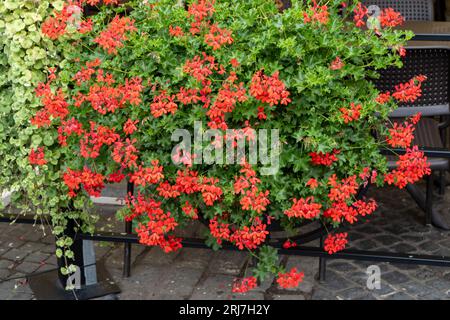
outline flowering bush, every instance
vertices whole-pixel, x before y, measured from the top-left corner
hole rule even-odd
[[[413,126],[420,116],[413,117],[407,124],[387,126],[388,114],[401,102],[412,102],[419,96],[425,76],[419,75],[406,84],[400,84],[393,93],[377,91],[369,79],[377,77],[376,69],[401,65],[404,44],[412,33],[391,29],[403,21],[401,16],[391,10],[382,11],[378,27],[364,28],[368,18],[368,10],[357,1],[292,1],[292,8],[280,12],[273,0],[192,0],[185,6],[174,6],[172,1],[106,1],[88,0],[69,3],[42,24],[42,33],[56,42],[72,44],[72,50],[63,64],[35,89],[43,105],[31,120],[32,126],[57,137],[62,155],[60,178],[66,191],[60,198],[74,206],[70,217],[86,221],[85,206],[91,196],[99,196],[105,185],[127,179],[136,186],[136,194],[127,198],[127,206],[118,214],[123,220],[132,221],[142,244],[161,247],[166,253],[182,248],[182,239],[176,236],[175,230],[197,219],[209,226],[205,241],[216,250],[226,241],[257,256],[259,260],[252,275],[234,284],[233,291],[244,292],[253,288],[270,273],[276,274],[278,285],[288,288],[298,285],[304,276],[297,269],[285,270],[279,265],[276,250],[268,245],[271,221],[276,220],[289,232],[306,220],[316,220],[335,227],[345,222],[352,223],[376,210],[376,200],[355,198],[359,188],[369,183],[381,185],[385,182],[402,187],[430,173],[424,155],[411,145]],[[242,157],[235,163],[217,164],[197,161],[207,149],[222,143],[238,148],[239,142],[254,142],[256,129],[278,129],[279,135],[278,170],[269,175],[263,174],[262,166]],[[225,133],[225,141],[206,140],[194,151],[173,149],[172,134],[178,129],[193,130],[197,121],[203,121],[196,134],[210,128]],[[397,170],[387,172],[386,160],[379,152],[379,147],[386,146],[412,147],[399,160]],[[344,248],[347,242],[345,232],[327,237],[324,249],[331,254]],[[38,167],[45,164],[47,157],[46,146],[30,149],[29,162]],[[86,4],[99,6],[99,13],[89,18],[82,17],[82,9]],[[298,244],[288,239],[284,248],[294,247]]]

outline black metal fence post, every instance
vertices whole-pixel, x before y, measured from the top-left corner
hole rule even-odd
[[[131,256],[132,244],[130,243],[125,243],[124,246],[124,255],[123,276],[126,277],[130,277],[131,271]],[[128,181],[127,186],[127,196],[130,200],[134,193],[134,184]],[[127,234],[131,234],[132,232],[132,223],[131,221],[127,221],[126,223],[125,221],[125,233]]]

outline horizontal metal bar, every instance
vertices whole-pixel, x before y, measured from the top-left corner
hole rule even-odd
[[[371,261],[386,262],[404,264],[427,265],[435,266],[450,267],[450,257],[429,255],[422,255],[402,253],[385,252],[347,249],[333,254],[329,254],[320,248],[314,247],[300,246],[295,248],[285,249],[279,248],[279,254],[316,257],[321,257],[329,259],[343,259],[350,260]]]
[[[272,244],[278,250],[280,254],[316,257],[320,257],[330,259],[340,259],[385,262],[407,264],[426,265],[450,267],[450,257],[429,255],[422,255],[402,253],[385,252],[358,250],[353,250],[349,249],[338,252],[331,255],[326,252],[320,247],[304,246],[299,246],[287,249],[283,248],[281,242],[277,242]],[[139,244],[139,240],[137,234],[115,233],[95,233],[93,234],[77,234],[76,238],[88,240],[101,241],[120,243],[132,243]],[[181,244],[185,247],[191,248],[210,249],[202,239],[190,238],[184,238]],[[230,243],[224,242],[222,248],[228,250],[239,250],[236,246]],[[31,224],[35,222],[34,219],[19,218],[17,223],[27,223]],[[9,218],[1,217],[0,222],[12,222]],[[39,220],[35,220],[38,224]]]
[[[419,41],[450,41],[450,34],[427,34],[423,33],[425,34],[415,34],[412,40]]]
[[[450,257],[440,256],[410,254],[404,253],[382,252],[375,251],[355,250],[348,249],[330,255],[319,247],[305,246],[301,246],[285,249],[279,244],[274,244],[280,254],[291,255],[317,257],[321,257],[329,259],[342,259],[351,260],[374,261],[395,263],[440,266],[450,267]],[[92,235],[84,234],[80,234],[80,238],[101,241],[139,243],[137,235],[130,235],[109,233],[111,234],[96,234]],[[183,247],[209,249],[202,239],[185,238],[182,242]],[[240,250],[235,246],[225,242],[222,247],[227,250]]]

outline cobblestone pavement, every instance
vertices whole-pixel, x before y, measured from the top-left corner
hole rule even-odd
[[[157,248],[149,248],[133,245],[133,256],[132,277],[124,279],[121,275],[123,251],[121,245],[96,243],[96,257],[103,262],[122,290],[118,298],[123,299],[291,299],[299,300],[318,299],[377,299],[381,300],[424,299],[450,299],[450,268],[339,260],[329,260],[326,281],[321,283],[317,280],[318,266],[318,258],[284,256],[281,261],[289,268],[295,266],[306,274],[303,282],[296,290],[282,290],[271,280],[264,283],[257,289],[246,294],[231,294],[231,284],[235,278],[242,275],[249,262],[247,254],[240,252],[214,252],[210,250],[185,248],[174,254],[164,254]],[[424,215],[416,206],[405,191],[387,188],[379,190],[370,190],[369,195],[378,198],[380,207],[367,221],[361,221],[349,228],[350,248],[429,254],[450,256],[450,232],[443,231],[424,225]],[[33,294],[23,277],[26,274],[55,268],[54,245],[51,235],[43,236],[43,231],[30,225],[16,225],[0,224],[0,299],[33,299]],[[381,268],[381,289],[367,290],[367,267],[376,264]],[[446,218],[450,220],[450,193],[448,189],[446,199],[438,198],[436,203]],[[114,208],[102,205],[100,210],[105,217],[113,212]],[[107,221],[103,228],[112,229],[119,228]],[[199,228],[194,227],[191,231],[199,234]]]

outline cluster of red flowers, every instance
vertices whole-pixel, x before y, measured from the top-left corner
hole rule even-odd
[[[413,142],[414,137],[413,133],[415,129],[413,125],[405,121],[404,123],[400,124],[396,122],[394,123],[392,128],[389,129],[389,136],[387,139],[388,144],[394,147],[400,147],[405,148],[411,146],[412,140]]]
[[[216,178],[212,178],[204,177],[202,180],[202,182],[199,187],[200,190],[204,201],[207,206],[212,206],[216,200],[218,200],[221,196],[223,192],[221,188],[215,185],[220,181]]]
[[[429,165],[427,161],[427,157],[425,157],[423,152],[419,151],[417,146],[413,146],[412,148],[408,148],[405,154],[399,156],[399,160],[396,162],[397,166],[394,170],[386,174],[384,179],[388,184],[392,184],[396,185],[400,189],[404,188],[407,184],[416,182],[426,175],[429,175],[431,172]]]
[[[342,69],[345,65],[345,64],[341,59],[340,57],[336,57],[336,59],[331,63],[330,68],[332,70],[337,70]]]
[[[125,85],[120,85],[116,87],[95,84],[91,86],[88,94],[84,99],[90,103],[93,109],[101,114],[105,114],[108,112],[114,112],[119,109],[124,107],[127,102],[133,105],[139,105],[141,102],[140,94],[143,88],[141,78],[134,78],[130,80],[127,79]]]
[[[100,154],[100,150],[103,145],[109,146],[113,144],[120,139],[120,135],[116,133],[114,128],[112,129],[108,127],[100,125],[92,121],[90,123],[90,131],[84,134],[80,141],[80,153],[82,157],[87,158],[97,158]]]
[[[293,248],[298,246],[297,243],[292,241],[293,240],[287,239],[283,244],[283,248],[286,249]]]
[[[145,199],[141,196],[137,203],[134,201],[133,214],[135,216],[145,213],[149,220],[146,224],[139,223],[136,231],[139,237],[139,243],[151,246],[159,246],[167,253],[175,251],[182,248],[181,239],[167,234],[175,229],[178,224],[175,219],[172,217],[170,212],[165,213],[161,208],[161,202],[157,202],[152,199]]]
[[[184,207],[183,205],[182,210],[186,216],[187,216],[195,220],[198,219],[198,209],[193,207],[189,202],[190,201],[186,201]]]
[[[151,160],[152,167],[144,167],[140,166],[130,177],[130,181],[136,185],[140,186],[138,185],[144,186],[148,184],[157,184],[160,180],[164,179],[163,167],[159,165],[159,160]]]
[[[122,17],[116,16],[109,24],[107,28],[99,34],[99,36],[94,39],[96,43],[110,54],[117,54],[117,49],[123,47],[123,42],[128,39],[126,32],[132,32],[137,30],[134,25],[134,21],[127,17]]]
[[[225,114],[233,111],[235,106],[237,102],[243,102],[247,100],[246,93],[242,83],[238,85],[232,84],[224,83],[219,91],[215,100],[208,111],[207,114],[211,121],[208,124],[209,127],[213,129],[221,129],[226,130],[228,127],[225,122]]]
[[[217,50],[221,48],[223,45],[227,44],[231,44],[233,43],[233,39],[231,35],[231,31],[224,29],[219,28],[216,24],[214,24],[210,26],[209,31],[205,36],[205,43],[213,48],[213,50]]]
[[[67,27],[69,25],[74,25],[79,33],[83,34],[91,31],[93,27],[92,19],[81,20],[82,6],[85,1],[68,1],[59,12],[55,10],[53,13],[53,17],[49,17],[41,26],[41,32],[48,37],[53,40],[57,39],[66,33]],[[118,1],[116,0],[107,0],[103,2],[110,1]],[[88,0],[88,2],[94,2],[94,0]]]
[[[302,272],[298,272],[296,268],[292,268],[289,272],[282,273],[278,273],[277,283],[278,283],[281,288],[285,288],[285,289],[297,287],[304,277],[304,273]]]
[[[391,95],[400,102],[407,103],[412,103],[418,99],[421,96],[422,90],[421,88],[422,82],[426,80],[426,76],[420,75],[415,77],[406,83],[400,84],[395,87],[395,92]]]
[[[240,281],[235,281],[232,288],[232,292],[237,293],[245,293],[257,287],[257,280],[255,277],[251,276],[246,278],[245,278]]]
[[[310,178],[305,185],[309,187],[309,188],[314,190],[315,189],[319,186],[319,182],[314,178]]]
[[[251,210],[255,211],[259,213],[266,210],[267,205],[271,204],[268,198],[269,192],[267,189],[265,192],[260,192],[258,186],[261,180],[256,177],[256,172],[252,169],[251,165],[247,163],[243,163],[240,173],[244,174],[235,178],[234,189],[235,194],[242,194],[243,196],[240,201],[241,206],[243,210]]]
[[[388,27],[395,27],[402,24],[404,21],[404,19],[399,12],[394,11],[391,7],[383,9],[378,17],[381,27],[385,28]],[[367,7],[360,3],[359,2],[357,6],[354,10],[354,21],[357,27],[363,27],[366,25],[365,18],[369,16],[369,11]]]
[[[258,71],[253,77],[251,81],[250,88],[250,94],[255,98],[263,103],[267,103],[271,106],[281,104],[286,105],[292,101],[289,98],[290,93],[286,89],[285,85],[279,78],[279,73],[278,71],[272,74],[272,76],[268,76],[263,73],[263,71]]]
[[[83,129],[82,125],[79,121],[74,118],[72,118],[66,121],[62,121],[61,125],[58,128],[58,140],[61,146],[67,146],[67,137],[75,133],[78,137],[79,136],[83,135],[85,131]]]
[[[292,207],[284,212],[284,214],[291,218],[293,217],[298,218],[309,219],[313,219],[319,216],[321,211],[322,205],[314,202],[314,197],[311,196],[305,199],[302,198],[298,200],[294,198]]]
[[[174,26],[169,26],[169,32],[172,36],[176,37],[180,37],[184,36],[184,33],[181,27],[177,26],[173,27]]]
[[[267,225],[263,223],[260,218],[256,217],[253,221],[250,227],[244,226],[239,229],[235,230],[230,236],[229,241],[233,243],[241,250],[245,248],[249,250],[253,250],[258,248],[266,239],[266,238],[269,233],[266,229]]]
[[[36,151],[33,149],[31,149],[29,156],[29,163],[33,165],[37,165],[42,166],[40,165],[44,165],[48,162],[45,159],[44,149],[43,147],[39,147]]]
[[[189,74],[193,77],[200,82],[207,80],[207,77],[214,73],[212,72],[218,69],[217,65],[213,56],[209,56],[203,52],[202,57],[196,56],[191,60],[187,60],[184,66],[183,71]]]
[[[361,110],[362,108],[361,104],[355,105],[356,104],[352,102],[350,108],[340,108],[341,114],[343,119],[346,124],[350,122],[355,121],[359,119]]]
[[[334,235],[329,234],[325,240],[324,243],[324,250],[331,254],[335,253],[339,251],[343,250],[348,242],[347,238],[348,234],[346,233],[338,233]]]
[[[336,155],[340,153],[340,150],[334,149],[333,151],[329,153],[317,152],[310,152],[309,154],[311,158],[311,162],[315,165],[331,166],[334,162],[338,161],[338,159]]]
[[[327,5],[325,5],[319,6],[315,0],[313,0],[313,5],[308,11],[310,12],[304,12],[303,15],[304,21],[305,23],[316,22],[323,24],[327,24],[329,20],[329,14]]]
[[[377,96],[376,101],[377,103],[381,104],[385,104],[390,101],[391,97],[390,92],[384,92],[386,93],[381,93]]]
[[[244,226],[238,229],[232,229],[229,223],[225,222],[220,222],[216,216],[215,218],[210,220],[209,227],[211,235],[215,238],[218,244],[222,244],[222,241],[229,241],[233,243],[241,250],[245,248],[251,250],[255,249],[265,241],[267,236],[270,233],[266,230],[267,224],[263,223],[259,217],[254,218],[250,226]]]
[[[122,168],[133,168],[137,166],[138,151],[134,144],[138,141],[135,139],[130,140],[128,137],[125,141],[115,141],[114,145],[112,157],[114,161],[120,164]]]
[[[230,237],[231,233],[230,226],[228,223],[224,222],[220,222],[217,217],[215,217],[209,221],[209,229],[211,234],[216,240],[216,241],[219,245],[222,244],[222,240],[228,241]]]
[[[357,27],[364,27],[366,23],[365,22],[365,18],[368,13],[368,10],[366,6],[359,2],[354,10],[354,21]]]
[[[161,117],[162,115],[170,113],[173,114],[177,111],[177,105],[174,101],[175,97],[175,95],[170,96],[166,94],[166,91],[162,91],[160,94],[154,97],[153,102],[150,106],[151,112],[152,115],[156,118]]]
[[[170,252],[178,250],[181,246],[181,239],[167,234],[175,229],[178,224],[175,219],[172,217],[170,212],[165,213],[161,208],[161,202],[158,202],[151,198],[146,198],[139,193],[137,197],[131,197],[127,198],[127,205],[130,209],[131,214],[125,216],[125,221],[131,221],[136,218],[145,214],[149,221],[144,224],[140,223],[136,229],[140,243],[151,246],[159,246],[166,252]]]
[[[37,112],[35,116],[31,119],[31,123],[39,127],[47,126],[51,124],[51,117],[55,119],[60,118],[58,119],[64,120],[69,113],[68,104],[65,99],[62,89],[57,90],[56,94],[51,91],[49,83],[44,84],[40,83],[36,90],[36,96],[40,98],[43,108]]]
[[[339,183],[335,174],[334,174],[329,178],[328,183],[331,187],[328,196],[331,201],[344,201],[349,200],[351,196],[355,195],[357,191],[359,186],[356,175],[353,175],[343,179]]]
[[[379,19],[380,23],[382,27],[395,27],[399,25],[403,24],[404,20],[400,13],[395,11],[391,8],[385,8],[381,13],[378,19]]]
[[[218,50],[224,45],[233,43],[232,32],[224,28],[220,28],[217,24],[213,24],[209,21],[207,19],[212,17],[215,11],[214,6],[214,0],[202,0],[190,4],[188,11],[188,16],[195,19],[191,24],[190,32],[193,36],[204,31],[204,41],[207,45],[211,46],[213,50]],[[171,27],[169,31],[174,36],[179,36],[183,35],[182,29],[178,27]]]
[[[81,67],[81,70],[75,74],[73,78],[79,86],[91,80],[96,73],[96,82],[89,87],[89,93],[85,95],[78,91],[74,99],[74,105],[77,107],[81,107],[84,102],[89,102],[93,109],[104,115],[108,112],[114,112],[119,109],[124,107],[128,103],[135,106],[140,104],[142,100],[140,96],[143,89],[142,78],[136,77],[129,79],[125,79],[125,84],[116,86],[118,87],[111,86],[115,81],[112,75],[108,73],[104,73],[103,69],[94,69],[102,64],[100,59],[86,62],[86,67]]]
[[[397,122],[394,123],[392,128],[389,129],[389,136],[387,139],[388,144],[393,147],[398,147],[405,148],[410,147],[413,141],[414,137],[413,133],[415,129],[414,125],[417,124],[421,117],[421,113],[417,113],[417,114],[410,118],[411,123],[407,120],[400,124]]]
[[[102,174],[91,171],[88,167],[84,167],[84,169],[79,171],[69,169],[68,167],[66,171],[63,175],[64,182],[69,189],[69,197],[76,197],[76,190],[79,190],[82,185],[85,190],[90,196],[99,197],[104,186],[104,180],[105,178]]]

